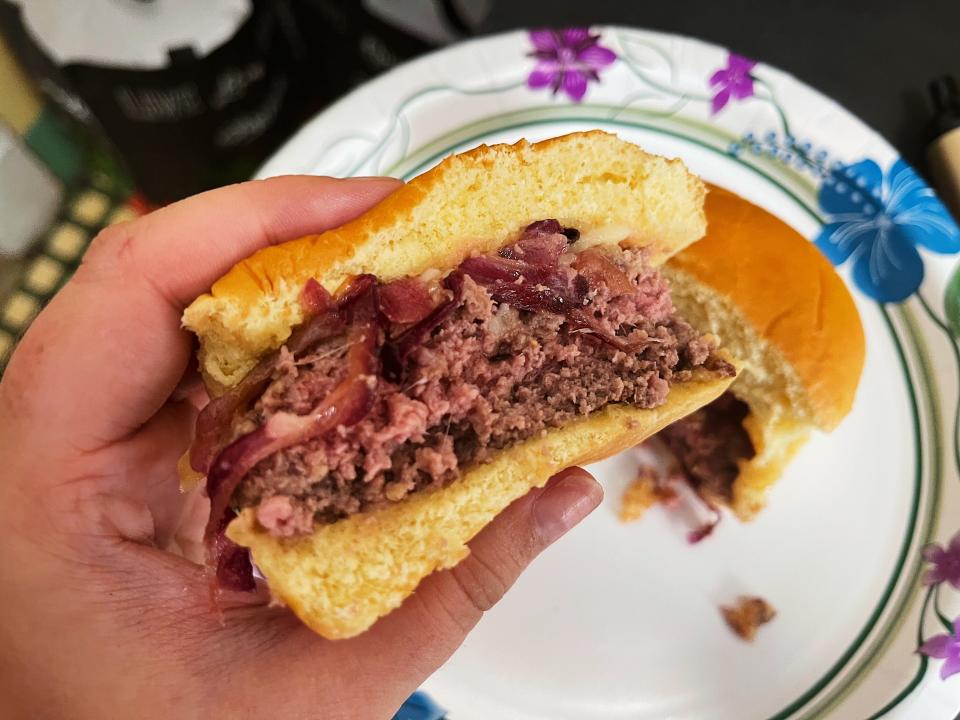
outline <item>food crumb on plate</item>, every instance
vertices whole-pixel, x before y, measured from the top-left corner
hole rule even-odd
[[[638,471],[637,477],[627,488],[623,495],[619,518],[623,522],[632,522],[641,518],[649,508],[658,503],[670,504],[678,499],[675,489],[666,484],[653,467],[641,467]]]
[[[734,606],[721,606],[721,612],[728,625],[737,636],[748,642],[752,642],[759,627],[771,621],[776,615],[776,611],[765,599],[755,596],[740,596]]]

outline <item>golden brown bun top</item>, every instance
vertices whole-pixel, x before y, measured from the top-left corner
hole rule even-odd
[[[864,361],[865,345],[861,320],[850,293],[827,259],[812,244],[780,219],[726,189],[710,186],[706,202],[708,228],[706,236],[671,259],[670,264],[732,300],[759,335],[779,349],[805,387],[816,424],[826,431],[834,428],[851,409]]]
[[[450,270],[471,253],[493,251],[510,241],[530,222],[550,218],[581,230],[587,242],[612,242],[649,248],[652,262],[658,263],[702,236],[706,225],[703,209],[704,186],[681,162],[651,155],[611,134],[595,131],[568,135],[533,144],[521,141],[513,145],[483,146],[449,158],[413,180],[359,218],[339,228],[261,250],[235,266],[184,312],[184,325],[200,336],[202,373],[213,386],[228,387],[237,383],[264,353],[280,345],[303,316],[297,298],[306,280],[312,276],[332,292],[350,276],[370,272],[385,280],[418,274],[429,269]]]

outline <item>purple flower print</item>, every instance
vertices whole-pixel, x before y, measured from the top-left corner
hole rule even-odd
[[[716,114],[726,106],[731,97],[741,100],[754,96],[754,80],[750,72],[757,65],[756,61],[730,52],[728,57],[727,66],[716,71],[709,79],[709,85],[714,91],[712,102],[712,113]]]
[[[528,77],[527,86],[533,89],[550,87],[554,95],[562,90],[573,102],[581,102],[586,92],[589,81],[599,81],[599,70],[614,62],[617,56],[613,51],[599,44],[600,35],[590,33],[588,28],[569,28],[564,30],[543,29],[530,31],[528,36],[535,49],[529,55],[537,59],[537,64]]]
[[[932,565],[924,576],[923,581],[924,585],[937,585],[946,581],[955,588],[960,590],[960,533],[956,533],[945,548],[935,544],[928,545],[923,551],[923,558]]]
[[[932,658],[945,660],[940,671],[941,678],[945,679],[960,672],[960,640],[957,636],[956,628],[960,618],[954,621],[954,630],[950,633],[943,634],[932,637],[922,644],[918,650],[922,654]]]

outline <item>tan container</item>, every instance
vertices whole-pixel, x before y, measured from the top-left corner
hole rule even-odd
[[[933,181],[941,198],[960,223],[960,126],[944,134],[938,138],[928,147],[927,158]]]
[[[35,122],[41,110],[42,103],[25,74],[19,66],[8,48],[0,36],[0,101],[0,121],[4,121],[22,136]]]

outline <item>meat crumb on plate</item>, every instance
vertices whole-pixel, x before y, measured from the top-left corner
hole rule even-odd
[[[656,492],[657,476],[652,468],[640,468],[637,477],[627,488],[623,495],[619,518],[623,522],[632,522],[641,518],[649,508],[659,501]]]
[[[727,624],[736,635],[747,642],[752,642],[759,627],[771,621],[776,615],[776,611],[765,599],[755,596],[740,596],[734,606],[721,606],[721,611]]]
[[[679,500],[676,491],[658,474],[654,468],[647,466],[640,466],[636,479],[628,486],[623,495],[619,518],[624,523],[639,520],[649,508],[658,503],[663,503],[669,506]]]

